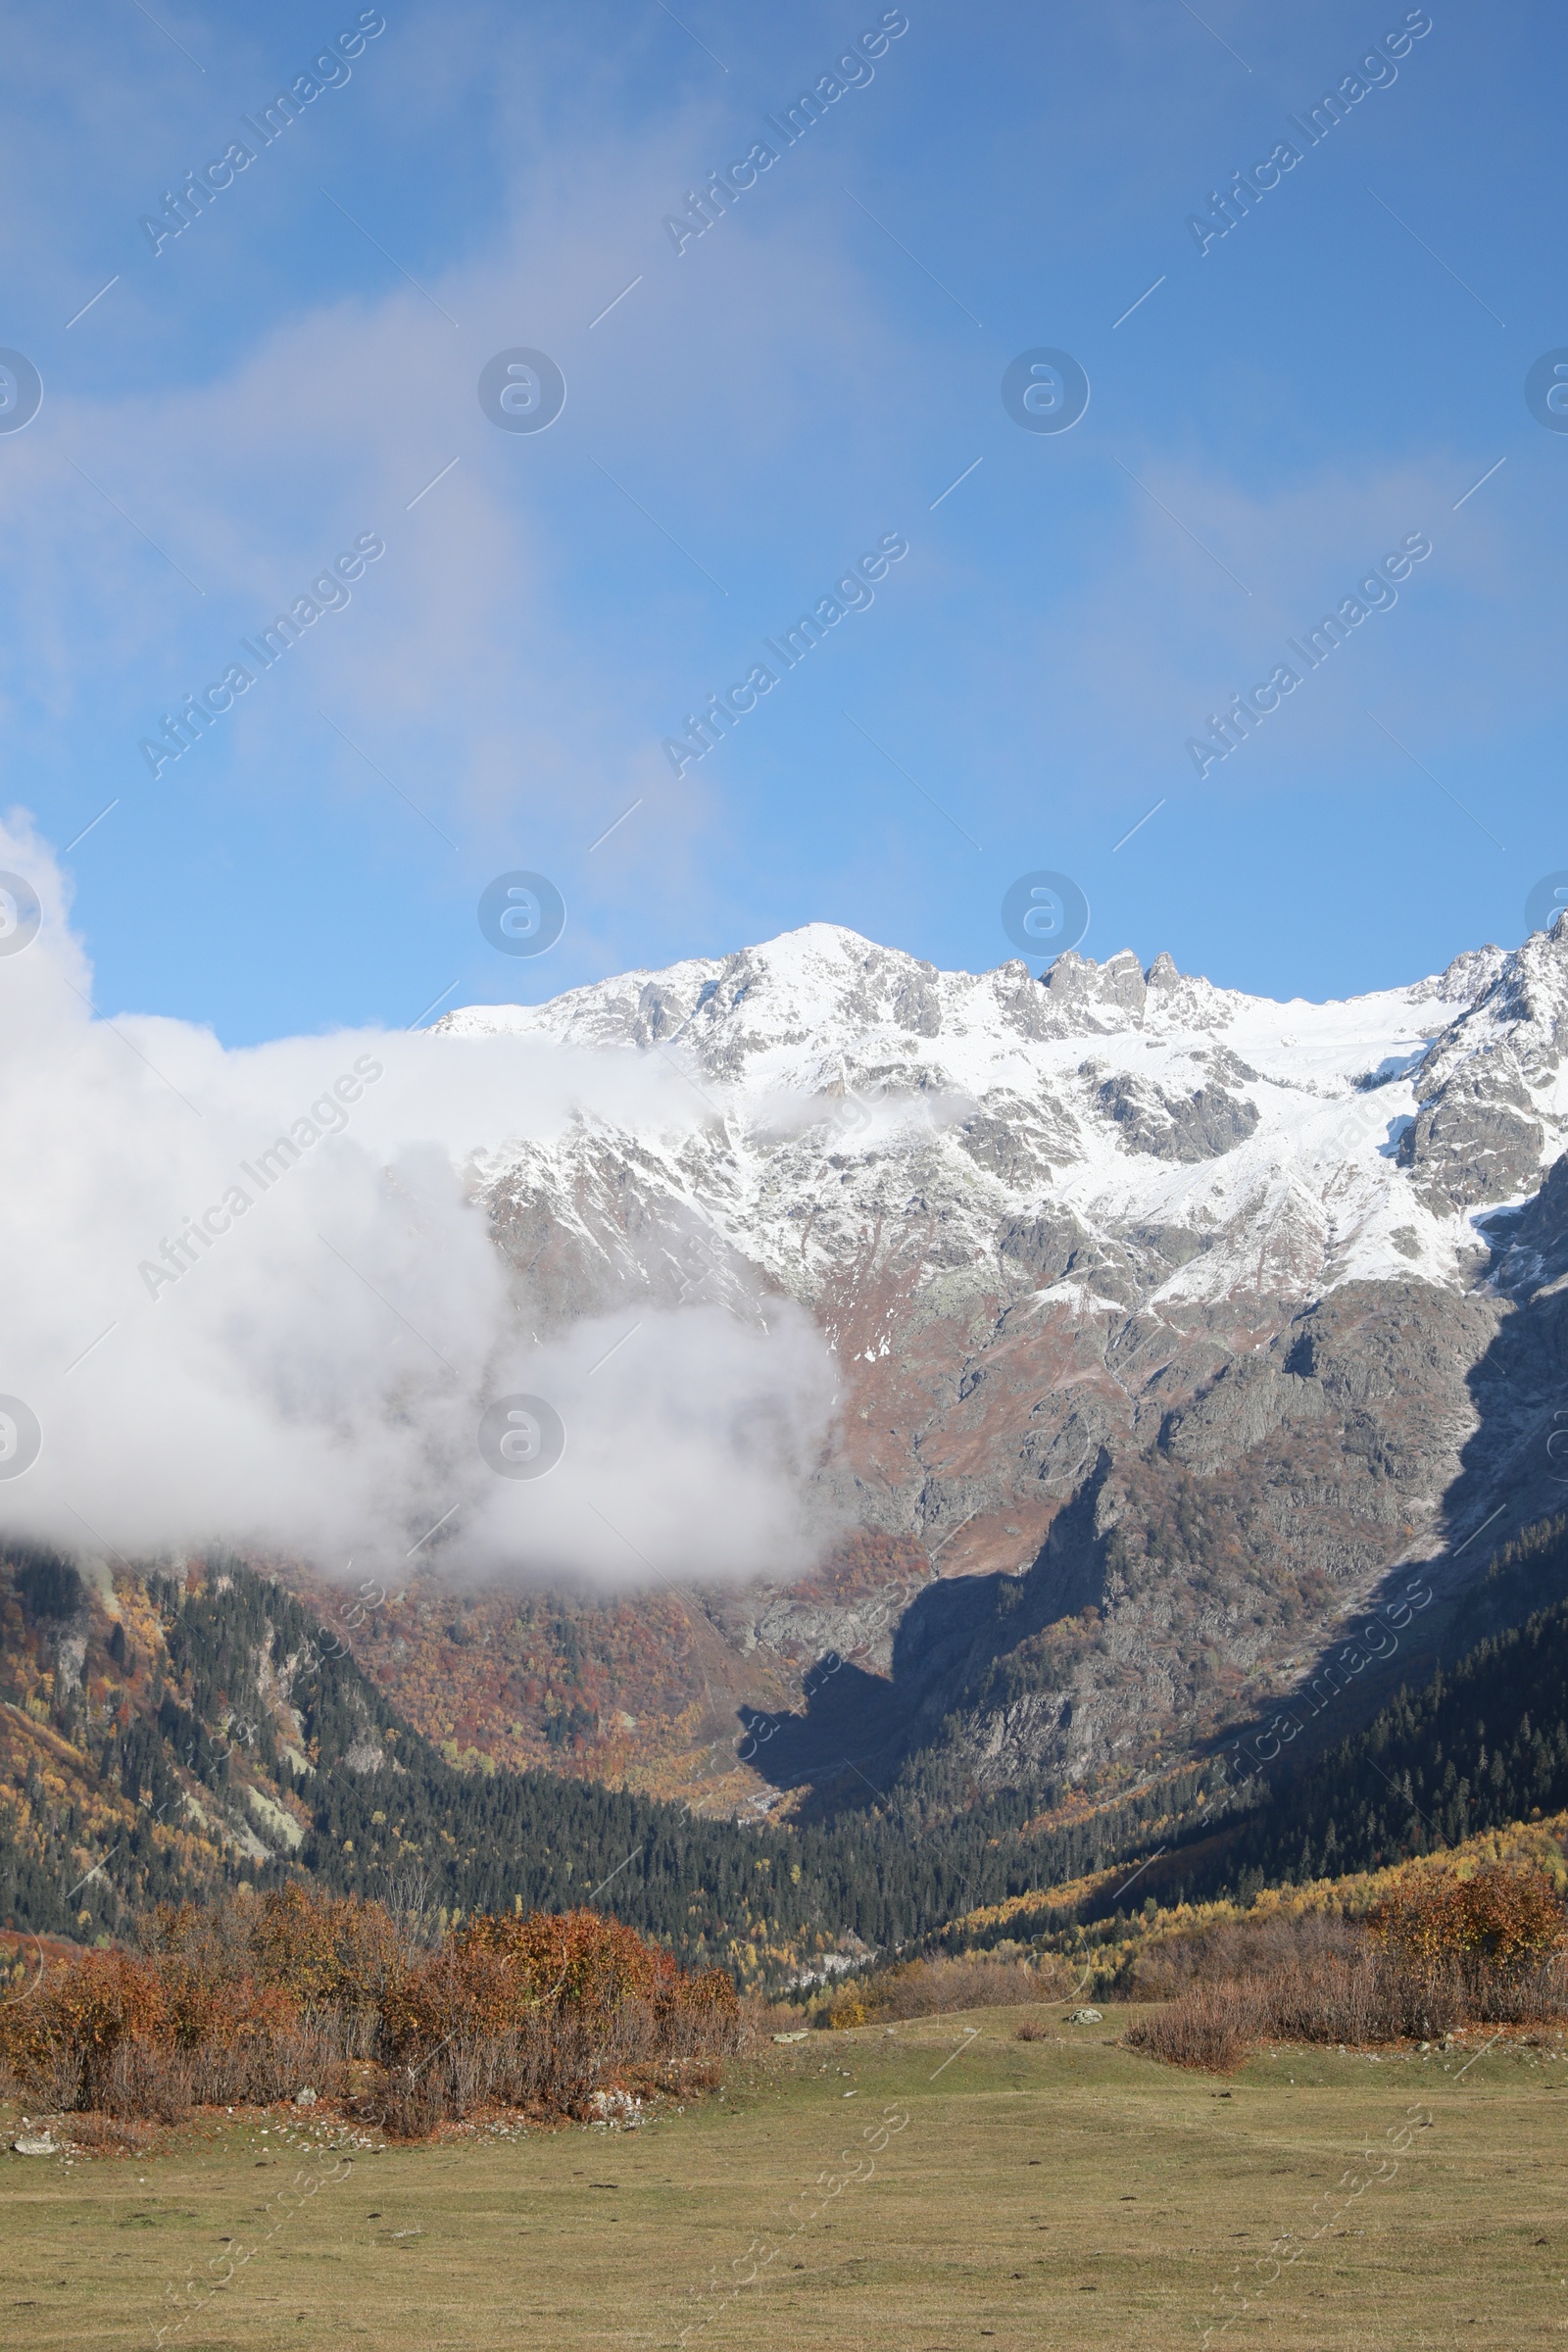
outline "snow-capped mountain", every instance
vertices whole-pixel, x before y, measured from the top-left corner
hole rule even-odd
[[[475,1175],[535,1317],[558,1323],[615,1304],[714,1299],[753,1317],[783,1292],[806,1303],[832,1339],[842,1370],[840,1439],[823,1472],[850,1527],[881,1541],[886,1574],[706,1601],[735,1645],[800,1672],[830,1647],[893,1678],[870,1692],[895,1746],[943,1735],[983,1780],[1057,1765],[1078,1772],[1188,1738],[1252,1691],[1281,1688],[1336,1621],[1396,1570],[1465,1547],[1455,1578],[1483,1565],[1496,1540],[1561,1501],[1543,1437],[1551,1427],[1565,1184],[1541,1192],[1568,1125],[1568,922],[1509,953],[1485,947],[1417,984],[1338,1004],[1269,1003],[1121,954],[1102,965],[1069,953],[1039,980],[1019,961],[980,975],[954,973],[819,924],[757,948],[580,988],[541,1006],[470,1007],[437,1024],[453,1040],[509,1032],[666,1060],[707,1107],[677,1135],[581,1121],[560,1142],[491,1154]]]

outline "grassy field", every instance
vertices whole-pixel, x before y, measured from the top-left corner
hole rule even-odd
[[[1228,2081],[1167,2071],[1113,2045],[1129,2013],[1107,2008],[1103,2024],[1073,2028],[1055,2010],[1031,2013],[1057,2038],[1020,2043],[1011,2010],[822,2035],[735,2063],[725,2088],[630,2133],[574,2128],[506,2139],[480,2133],[433,2147],[333,2150],[338,2127],[274,2111],[190,2126],[148,2156],[24,2158],[8,2152],[21,2116],[7,2108],[0,2170],[0,2341],[37,2351],[166,2344],[173,2352],[285,2346],[311,2352],[363,2339],[406,2352],[495,2347],[824,2347],[914,2352],[1106,2347],[1262,2343],[1287,2348],[1457,2346],[1518,2352],[1568,2333],[1568,2046],[1483,2049],[1484,2034],[1428,2057],[1292,2050],[1260,2055]],[[276,2198],[290,2182],[302,2203],[286,2217]]]

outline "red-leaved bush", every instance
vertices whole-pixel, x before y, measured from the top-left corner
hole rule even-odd
[[[720,1971],[693,1977],[633,1931],[593,1911],[474,1918],[431,1951],[408,1939],[381,1905],[290,1886],[273,1893],[204,1907],[162,1907],[136,1948],[79,1953],[46,1971],[32,1996],[0,2011],[0,2065],[18,2089],[56,2108],[175,2121],[196,2105],[278,2100],[308,2086],[394,2129],[416,2132],[488,2101],[559,2112],[579,2109],[593,2092],[628,2078],[677,2083],[688,2061],[710,2062],[738,2046],[746,2032],[732,1984]]]

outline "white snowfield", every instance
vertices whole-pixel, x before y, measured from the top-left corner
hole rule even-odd
[[[532,1035],[571,1047],[660,1056],[689,1080],[691,1126],[632,1135],[586,1116],[562,1141],[486,1154],[479,1171],[487,1189],[524,1181],[543,1191],[563,1225],[602,1236],[593,1202],[612,1150],[638,1197],[681,1218],[834,1321],[834,1274],[874,1236],[918,1250],[947,1307],[977,1280],[996,1288],[1002,1234],[1042,1216],[1114,1251],[1153,1312],[1259,1292],[1302,1299],[1353,1279],[1396,1277],[1466,1288],[1484,1260],[1476,1214],[1424,1200],[1397,1150],[1420,1107],[1457,1076],[1484,1106],[1494,1093],[1541,1125],[1543,1167],[1558,1154],[1568,1114],[1568,921],[1509,954],[1492,946],[1462,955],[1439,977],[1341,1003],[1269,1002],[1182,975],[1165,956],[1144,972],[1129,951],[1102,964],[1068,954],[1042,984],[1021,961],[981,974],[951,973],[832,925],[814,924],[720,959],[696,959],[577,989],[539,1006],[484,1005],[449,1013],[432,1032],[455,1040]],[[1035,1295],[1123,1314],[1127,1306],[1072,1272]]]

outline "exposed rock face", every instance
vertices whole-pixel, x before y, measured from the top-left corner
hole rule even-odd
[[[496,1028],[679,1062],[701,1097],[694,1123],[675,1133],[578,1125],[480,1171],[493,1224],[536,1329],[617,1303],[711,1301],[758,1319],[780,1292],[808,1302],[836,1348],[842,1374],[840,1442],[820,1476],[868,1541],[856,1575],[689,1596],[730,1663],[719,1677],[701,1642],[704,1724],[732,1706],[773,1729],[743,1755],[754,1788],[820,1784],[846,1757],[937,1747],[970,1783],[1143,1762],[1300,1671],[1327,1630],[1395,1569],[1453,1552],[1461,1579],[1531,1510],[1558,1507],[1542,1438],[1568,1375],[1561,1281],[1568,1276],[1568,920],[1512,954],[1477,950],[1432,980],[1339,1005],[1269,1004],[1133,957],[1062,956],[1042,984],[1018,961],[980,975],[949,973],[823,925],[725,958],[610,981],[542,1005],[461,1012],[438,1026],[454,1037]],[[670,1664],[668,1710],[635,1708],[642,1765],[673,1755],[687,1665]]]
[[[1247,1140],[1257,1128],[1259,1116],[1255,1103],[1230,1095],[1218,1084],[1200,1088],[1187,1098],[1172,1096],[1160,1088],[1120,1077],[1106,1080],[1098,1090],[1098,1103],[1120,1128],[1126,1148],[1165,1159],[1190,1162],[1216,1157]]]
[[[1125,951],[1100,966],[1071,950],[1056,959],[1044,979],[1052,1015],[1055,1015],[1054,1034],[1080,1036],[1141,1024],[1147,999],[1147,983],[1135,956]]]
[[[1291,1361],[1305,1350],[1305,1362],[1311,1362],[1311,1341],[1304,1334],[1283,1371],[1265,1357],[1250,1355],[1228,1362],[1187,1408],[1169,1415],[1160,1433],[1165,1453],[1202,1478],[1228,1468],[1282,1428],[1322,1421],[1329,1410],[1322,1380],[1313,1371],[1290,1369]]]
[[[1515,955],[1500,956],[1470,1009],[1441,1034],[1411,1076],[1419,1106],[1399,1145],[1401,1163],[1413,1172],[1419,1194],[1429,1204],[1464,1207],[1504,1200],[1536,1189],[1544,1151],[1560,1149],[1563,1121],[1559,1103],[1560,1075],[1568,1046],[1568,925],[1559,914],[1550,933],[1535,933]],[[1479,958],[1461,958],[1449,971],[1479,981],[1498,952],[1488,950]]]
[[[1494,1249],[1494,1279],[1499,1291],[1528,1295],[1553,1288],[1568,1272],[1568,1153],[1554,1160],[1539,1192],[1519,1211],[1503,1211],[1483,1222]]]
[[[1462,1208],[1505,1198],[1527,1187],[1539,1170],[1545,1131],[1531,1114],[1531,1098],[1522,1081],[1504,1068],[1460,1069],[1421,1107],[1397,1146],[1400,1164],[1416,1173],[1421,1197],[1437,1210],[1447,1204]]]
[[[1044,1034],[1062,1038],[1124,1032],[1129,1027],[1148,1027],[1158,1034],[1173,1028],[1214,1030],[1224,1026],[1247,1001],[1236,992],[1215,989],[1205,980],[1181,974],[1168,954],[1160,954],[1145,974],[1131,951],[1123,951],[1101,965],[1071,950],[1057,958],[1043,979],[1048,1009]]]

